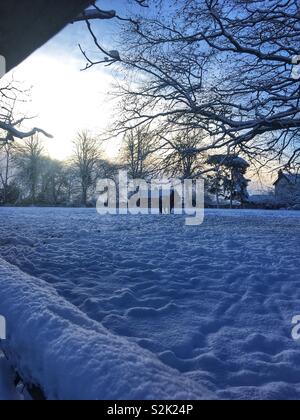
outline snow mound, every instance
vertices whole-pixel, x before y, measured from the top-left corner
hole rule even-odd
[[[163,364],[154,354],[127,339],[112,334],[97,322],[92,320],[70,303],[66,301],[46,282],[26,274],[0,258],[0,313],[6,317],[8,336],[1,344],[12,365],[17,368],[23,379],[29,383],[40,386],[48,399],[68,400],[153,399],[213,399],[214,395],[200,385]]]
[[[4,356],[3,356],[0,351],[0,401],[10,401],[19,400],[20,398],[13,384],[14,381],[12,369],[11,368],[7,362]]]
[[[151,382],[144,395],[160,395],[155,383],[162,378],[164,387],[166,369],[172,372],[172,384],[180,382],[184,389],[187,379],[193,382],[185,389],[194,395],[207,395],[203,388],[208,389],[219,399],[300,400],[300,340],[295,341],[292,336],[292,319],[300,313],[300,212],[287,211],[225,210],[207,210],[203,225],[186,228],[183,216],[110,216],[100,217],[94,209],[19,209],[0,208],[0,216],[5,223],[0,224],[0,257],[31,277],[21,276],[18,283],[6,274],[0,278],[0,315],[5,305],[10,318],[19,314],[10,329],[20,340],[24,322],[26,335],[32,330],[32,336],[16,343],[12,349],[16,358],[21,355],[20,360],[32,376],[34,367],[45,376],[33,376],[37,383],[46,382],[47,372],[55,378],[59,368],[65,374],[69,368],[73,379],[77,374],[71,370],[78,365],[78,376],[84,378],[82,388],[86,387],[87,360],[91,360],[90,373],[96,364],[95,353],[98,366],[93,383],[100,387],[98,379],[104,376],[105,366],[111,373],[111,388],[115,383],[119,386],[115,393],[107,389],[105,379],[101,379],[104,390],[102,398],[120,392],[120,399],[125,395],[118,379],[126,365],[121,352],[111,353],[116,366],[104,365],[101,356],[108,357],[103,349],[112,333],[118,347],[121,339],[124,354],[146,354],[150,373],[143,373],[147,368],[144,361],[141,379],[131,378],[126,396],[138,394],[132,391],[150,376]],[[80,336],[84,334],[96,334],[100,350],[90,351],[90,343],[83,357],[82,349],[85,338],[77,345],[73,355],[67,340],[75,334]],[[12,293],[6,287],[12,288],[14,294],[23,299],[23,304],[16,312]],[[75,360],[64,367],[63,353]],[[157,359],[161,363],[158,376],[154,377],[156,371]],[[77,325],[65,312],[79,319]],[[165,388],[162,399],[171,389]],[[59,387],[65,384],[59,377]],[[132,375],[133,366],[125,379]],[[46,339],[50,344],[46,349]]]

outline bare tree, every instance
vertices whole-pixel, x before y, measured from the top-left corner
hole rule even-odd
[[[1,200],[5,204],[9,201],[18,199],[17,194],[19,189],[14,182],[18,177],[18,184],[29,191],[29,202],[35,204],[37,199],[38,181],[40,177],[40,163],[42,152],[42,147],[37,136],[39,132],[49,138],[53,137],[40,128],[34,128],[29,131],[23,131],[21,126],[32,119],[20,113],[18,108],[22,103],[27,102],[30,91],[25,89],[18,83],[13,80],[5,82],[1,79],[0,92],[0,138],[1,156],[0,179],[2,185]],[[26,141],[21,145],[15,144],[15,140],[21,139]]]
[[[16,158],[15,159],[16,165],[18,172],[18,177],[20,184],[24,186],[29,192],[29,200],[31,204],[36,204],[37,200],[39,184],[41,177],[42,169],[43,147],[40,140],[37,135],[25,140],[22,144],[18,145]]]
[[[160,167],[162,172],[168,174],[172,177],[179,177],[183,179],[195,179],[206,172],[207,153],[202,153],[198,151],[207,141],[207,135],[202,131],[190,129],[186,129],[185,131],[180,130],[179,134],[175,134],[173,139],[168,139],[164,137],[165,143],[160,150],[161,160]]]
[[[18,104],[26,101],[30,92],[25,89],[18,83],[13,80],[4,83],[1,79],[0,90],[0,143],[6,143],[14,141],[16,139],[26,139],[40,133],[49,138],[52,138],[52,136],[40,128],[34,128],[29,131],[23,131],[22,126],[25,122],[31,119],[25,115],[19,115],[16,109]]]
[[[123,141],[123,146],[121,152],[121,160],[122,162],[128,170],[129,176],[133,179],[146,179],[152,176],[156,168],[155,162],[156,142],[156,134],[150,131],[149,127],[139,127],[125,134]]]
[[[299,133],[300,125],[300,82],[294,70],[299,52],[300,30],[300,5],[298,0],[271,0],[267,2],[260,0],[176,0],[173,9],[167,8],[168,0],[153,1],[149,4],[162,5],[158,12],[149,12],[149,18],[138,16],[129,20],[129,28],[125,33],[118,54],[113,54],[102,46],[90,21],[88,28],[103,57],[98,60],[89,60],[88,67],[101,62],[114,63],[127,70],[135,81],[123,89],[124,101],[124,114],[116,128],[120,132],[153,121],[167,129],[172,139],[174,129],[189,127],[206,130],[211,137],[210,143],[199,150],[237,148],[255,159],[273,152],[273,157],[285,160],[288,165],[299,161],[300,155]]]
[[[233,208],[233,201],[238,200],[243,204],[249,201],[249,195],[247,190],[249,181],[245,176],[250,165],[242,158],[236,155],[224,155],[211,155],[207,161],[207,163],[213,167],[212,175],[209,175],[209,192],[213,193],[216,195],[218,207],[219,205],[219,197],[222,196],[226,199],[230,199],[230,207]]]
[[[42,204],[57,205],[62,205],[70,203],[70,191],[72,188],[72,180],[70,179],[68,166],[63,162],[52,159],[48,157],[43,157],[41,163],[41,178],[39,191],[38,198],[38,202]]]
[[[99,141],[98,139],[90,135],[87,130],[79,133],[76,140],[74,142],[74,154],[72,158],[72,162],[77,170],[78,176],[80,181],[81,193],[81,201],[82,205],[86,206],[88,201],[88,195],[91,188],[95,185],[97,178],[97,173],[98,163],[101,158],[101,151]]]
[[[13,190],[16,191],[15,184],[16,172],[14,162],[15,155],[16,151],[15,144],[11,143],[5,143],[0,146],[0,170],[1,200],[2,204],[6,204],[10,202]]]

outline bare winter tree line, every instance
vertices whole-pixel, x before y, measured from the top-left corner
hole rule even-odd
[[[195,179],[206,170],[208,174],[206,178],[206,186],[207,194],[215,195],[218,206],[221,198],[230,200],[232,205],[234,200],[245,203],[248,197],[247,190],[248,182],[245,176],[249,164],[242,158],[219,155],[205,159],[200,159],[198,154],[187,154],[183,146],[193,136],[188,132],[186,139],[175,139],[174,150],[167,148],[163,151],[156,148],[157,133],[140,127],[127,133],[124,138],[118,162],[112,163],[103,158],[102,142],[98,138],[85,131],[80,132],[73,143],[73,153],[68,160],[61,162],[47,156],[41,138],[36,135],[21,141],[6,142],[0,145],[0,205],[89,206],[94,206],[99,193],[97,189],[97,181],[106,178],[117,180],[119,169],[126,170],[130,179],[142,179],[150,182],[154,178],[163,177],[187,179]],[[196,143],[196,133],[192,139]]]
[[[0,147],[0,205],[17,205],[83,206],[94,205],[97,179],[109,177],[118,170],[114,165],[103,158],[99,139],[90,135],[87,131],[82,131],[74,141],[73,155],[65,161],[61,161],[50,158],[46,153],[41,139],[37,134],[22,141],[3,143]]]
[[[43,145],[43,137],[52,137],[41,129],[35,128],[27,132],[21,128],[29,124],[32,118],[20,113],[22,103],[28,101],[30,97],[30,90],[26,90],[21,84],[13,80],[9,81],[2,80],[0,86],[0,205],[81,205],[86,206],[90,204],[96,188],[97,179],[111,174],[115,166],[105,160],[101,149],[101,141],[87,131],[82,131],[73,142],[73,154],[67,161],[63,162],[49,158]]]
[[[99,193],[97,189],[97,180],[105,178],[117,180],[119,169],[126,170],[130,179],[143,179],[149,182],[154,178],[163,177],[175,177],[183,179],[195,179],[207,169],[208,174],[206,178],[206,193],[216,197],[216,202],[219,206],[221,199],[230,200],[231,206],[236,199],[241,203],[246,203],[248,198],[247,188],[248,182],[245,176],[248,165],[243,159],[235,157],[230,158],[222,155],[211,157],[207,160],[199,160],[199,155],[191,155],[181,154],[180,148],[176,153],[166,150],[164,155],[153,147],[156,141],[156,134],[139,128],[125,135],[119,158],[119,163],[112,163],[103,159],[101,144],[98,138],[91,135],[86,131],[80,132],[74,142],[74,148],[73,155],[67,160],[63,162],[52,159],[46,155],[41,139],[36,135],[21,142],[4,143],[0,148],[0,205],[9,205],[94,206]]]

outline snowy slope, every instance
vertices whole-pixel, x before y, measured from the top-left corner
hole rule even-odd
[[[17,367],[22,377],[29,383],[41,386],[46,396],[51,399],[165,399],[196,399],[214,397],[211,393],[187,378],[182,378],[179,373],[164,365],[151,353],[120,337],[111,334],[99,324],[91,320],[72,305],[68,303],[43,281],[30,277],[0,259],[0,311],[7,318],[8,338],[3,345],[5,352],[13,366]]]
[[[254,399],[300,399],[300,344],[291,339],[292,318],[300,313],[300,212],[208,211],[203,226],[185,227],[183,218],[172,216],[148,217],[99,217],[94,210],[54,209],[0,209],[0,216],[4,222],[0,227],[0,256],[34,278],[26,276],[5,263],[0,263],[0,312],[10,312],[12,291],[6,289],[9,282],[14,291],[14,305],[18,305],[25,293],[26,299],[13,314],[14,336],[11,342],[19,351],[20,363],[27,375],[27,363],[31,363],[30,372],[37,366],[38,381],[46,382],[55,373],[67,363],[62,355],[69,356],[70,362],[65,371],[76,377],[75,365],[79,370],[78,377],[86,373],[93,386],[80,386],[80,391],[76,390],[76,382],[65,375],[53,390],[50,386],[48,395],[66,397],[72,391],[77,398],[82,390],[95,396],[94,389],[101,390],[105,382],[105,393],[100,398],[114,397],[133,398],[142,394],[147,397],[160,394],[162,398],[169,392],[187,390],[193,397],[207,396],[206,388],[219,398]],[[110,355],[112,350],[113,360],[118,360],[118,366],[127,366],[127,354],[142,354],[143,362],[134,359],[139,371],[129,386],[117,379],[123,375],[123,368],[112,370],[100,354]],[[76,345],[74,335],[79,338],[89,336],[97,349],[89,363],[90,346]],[[33,331],[26,343],[19,342],[23,323]],[[40,344],[50,340],[51,345],[41,351]],[[149,386],[140,391],[139,385],[149,381]],[[7,272],[15,273],[8,282]],[[80,348],[87,349],[82,357]],[[164,385],[157,387],[151,380]],[[49,367],[49,360],[56,360]],[[104,382],[97,383],[104,376]]]

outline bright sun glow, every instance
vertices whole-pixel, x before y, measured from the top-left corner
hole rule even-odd
[[[72,152],[72,142],[80,130],[87,129],[96,134],[103,132],[111,120],[113,110],[112,101],[108,94],[113,78],[100,67],[87,71],[79,70],[85,65],[83,61],[65,52],[49,55],[41,49],[22,64],[14,71],[14,78],[19,81],[26,81],[26,86],[32,86],[31,99],[30,103],[25,105],[25,110],[28,115],[38,117],[26,123],[30,129],[33,124],[44,129],[54,136],[54,140],[45,140],[45,144],[50,156],[57,159],[66,159]],[[105,149],[107,156],[113,158],[118,152],[118,143],[112,141]]]

